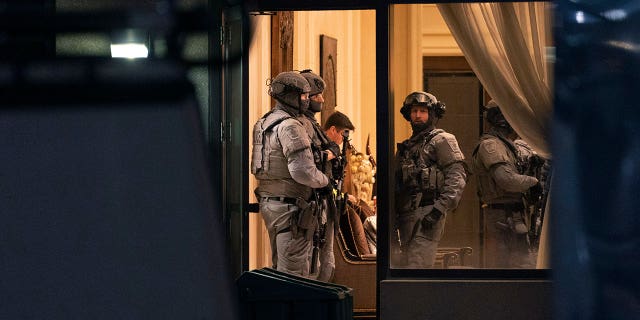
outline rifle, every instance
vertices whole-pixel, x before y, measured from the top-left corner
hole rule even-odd
[[[319,260],[320,251],[326,241],[325,237],[326,229],[326,225],[322,223],[321,218],[322,214],[318,213],[317,217],[318,221],[318,225],[315,230],[313,234],[312,243],[313,246],[310,269],[310,274],[314,274],[318,271],[317,267]],[[319,207],[327,207],[326,199],[319,199]]]
[[[536,176],[542,184],[543,188],[542,194],[536,199],[530,199],[533,209],[530,218],[529,235],[530,245],[533,249],[537,249],[545,214],[545,210],[550,186],[551,176],[551,170],[547,159],[545,164],[536,169]]]
[[[340,152],[334,142],[335,150],[329,144],[330,140],[322,130],[317,126],[313,126],[322,143],[314,148],[317,152],[318,156],[313,155],[317,168],[326,173],[326,157],[323,149],[329,148],[334,153],[338,155],[335,160],[331,161],[332,180],[330,178],[331,188],[330,193],[324,188],[315,190],[314,195],[318,204],[319,211],[317,215],[318,222],[313,234],[312,241],[313,248],[311,258],[310,273],[314,274],[318,271],[317,268],[320,256],[320,252],[326,241],[326,231],[328,219],[334,219],[334,227],[339,226],[339,220],[336,214],[336,208],[337,204],[340,200],[341,193],[339,191],[336,197],[335,189],[340,190],[344,176],[345,156],[345,151]],[[326,211],[326,216],[321,213]]]

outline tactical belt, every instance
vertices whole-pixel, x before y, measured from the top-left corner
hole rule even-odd
[[[279,231],[277,231],[277,234],[286,233],[284,232],[289,232],[291,231],[291,227],[289,226],[288,226],[283,229]]]
[[[519,211],[523,211],[524,209],[524,204],[522,203],[497,203],[495,204],[487,204],[487,207],[493,209],[505,210],[518,212]]]
[[[289,204],[295,205],[297,204],[297,200],[296,198],[284,197],[262,197],[261,199],[266,202],[271,201],[276,201],[283,202]]]

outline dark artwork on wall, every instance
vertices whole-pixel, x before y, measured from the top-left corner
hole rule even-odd
[[[323,109],[321,113],[321,124],[324,125],[325,121],[335,110],[337,100],[336,97],[336,87],[337,65],[337,39],[324,35],[320,35],[320,75],[326,83],[326,87],[323,93],[324,99],[325,100]]]

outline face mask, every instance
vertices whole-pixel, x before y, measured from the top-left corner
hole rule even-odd
[[[300,99],[300,112],[303,113],[309,109],[310,101],[310,99],[308,99],[304,100]]]
[[[318,102],[310,99],[309,102],[309,106],[310,110],[316,113],[322,111],[323,103]]]

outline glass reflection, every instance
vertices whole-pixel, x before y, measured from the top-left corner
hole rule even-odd
[[[583,11],[577,11],[575,15],[576,22],[580,23],[580,24],[585,22],[585,18],[584,13]]]
[[[547,268],[546,232],[544,226],[551,168],[547,123],[551,114],[552,79],[554,59],[548,59],[549,48],[553,48],[551,29],[551,6],[547,3],[527,3],[506,3],[415,5],[394,5],[391,11],[391,47],[404,50],[392,50],[390,58],[395,140],[399,144],[393,151],[396,156],[393,168],[395,182],[390,227],[390,268]],[[500,111],[501,120],[486,121],[490,107]],[[420,64],[424,73],[416,75],[410,68]],[[515,26],[507,32],[502,28]]]

